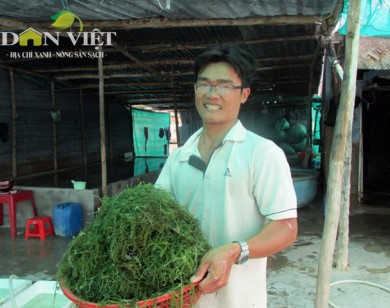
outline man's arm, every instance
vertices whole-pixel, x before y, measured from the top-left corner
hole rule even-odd
[[[250,254],[250,258],[256,258],[267,257],[277,253],[284,249],[288,247],[296,240],[298,231],[298,227],[297,218],[290,218],[286,219],[270,221],[265,226],[258,234],[251,238],[247,240],[249,248]]]
[[[211,250],[205,254],[197,271],[191,281],[196,282],[201,281],[199,285],[199,291],[204,294],[209,293],[213,293],[227,285],[232,266],[236,263],[241,251],[240,245],[236,243],[230,243]],[[250,258],[258,258],[267,257],[277,253],[291,245],[296,240],[298,229],[297,218],[287,218],[289,219],[276,220],[268,222],[260,232],[251,238],[246,240],[249,247]]]

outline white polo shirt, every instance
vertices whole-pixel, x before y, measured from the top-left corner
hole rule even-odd
[[[246,130],[238,120],[225,137],[222,143],[213,153],[207,166],[201,161],[198,146],[199,138],[202,132],[202,128],[192,135],[182,147],[171,153],[155,185],[169,191],[176,200],[185,207],[199,220],[201,228],[211,245],[215,247],[237,240],[245,240],[257,234],[268,220],[276,220],[297,217],[296,207],[297,203],[289,166],[282,150],[271,141]],[[233,308],[266,307],[266,258],[260,259],[251,259],[243,265],[233,265],[228,285],[214,294],[202,296],[199,302],[200,307]]]

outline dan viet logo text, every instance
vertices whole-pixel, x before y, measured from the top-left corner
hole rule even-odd
[[[29,28],[20,33],[8,32],[0,32],[0,46],[14,46],[18,45],[23,47],[34,46],[32,47],[49,46],[60,46],[61,42],[66,39],[74,46],[93,46],[97,50],[99,45],[112,46],[112,37],[116,36],[116,32],[102,32],[96,29],[90,32],[83,32],[83,24],[80,18],[70,11],[62,11],[51,17],[54,22],[50,25],[61,32],[41,32],[33,28]],[[90,52],[40,52],[31,51],[27,52],[12,52],[9,54],[11,58],[50,57],[70,57],[74,58],[87,57],[100,57],[104,53]],[[79,24],[79,32],[63,32],[64,29],[71,29],[74,23],[75,19],[77,19]]]
[[[42,58],[40,59],[55,58],[75,58],[73,59],[80,58],[103,58],[104,56],[104,52],[94,51],[62,51],[50,52],[52,51],[40,52],[29,51],[27,52],[10,52],[8,56],[12,59],[23,58],[33,58],[37,59]]]

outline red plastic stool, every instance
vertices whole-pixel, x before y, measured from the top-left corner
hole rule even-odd
[[[38,237],[42,240],[45,240],[47,235],[54,234],[54,230],[51,217],[47,216],[37,216],[26,220],[26,228],[25,239],[28,239],[30,237]]]

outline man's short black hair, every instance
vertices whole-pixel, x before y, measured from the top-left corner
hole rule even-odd
[[[195,78],[195,82],[197,81],[198,75],[203,68],[212,63],[223,62],[228,64],[232,66],[239,77],[241,79],[243,88],[250,87],[253,77],[256,71],[255,63],[254,59],[250,53],[244,49],[237,46],[227,46],[225,47],[218,47],[206,50],[196,59],[194,66]]]

